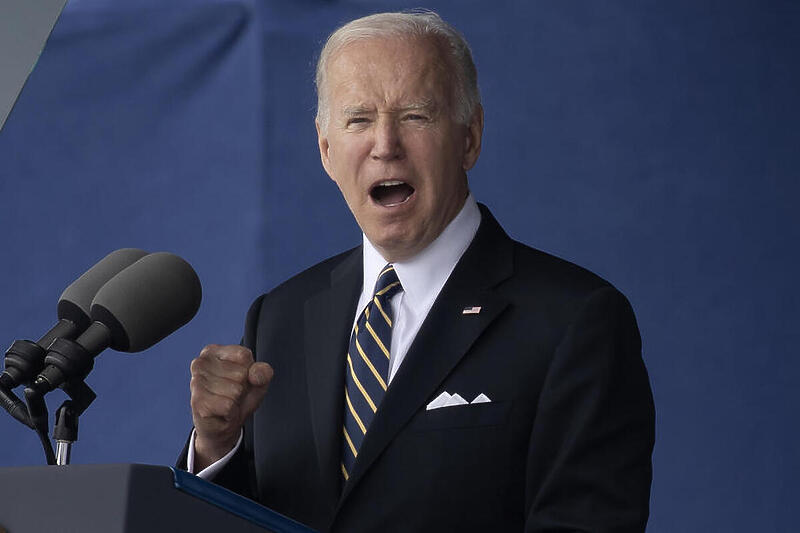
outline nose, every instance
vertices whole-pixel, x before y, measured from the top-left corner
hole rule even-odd
[[[384,115],[379,117],[373,130],[374,134],[373,144],[371,152],[371,157],[376,160],[383,160],[385,161],[403,158],[403,151],[401,138],[395,120],[389,115]]]

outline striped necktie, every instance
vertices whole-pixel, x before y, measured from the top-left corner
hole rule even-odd
[[[389,299],[403,288],[393,267],[390,263],[379,274],[371,301],[366,306],[356,322],[351,337],[347,357],[345,373],[345,400],[343,433],[342,474],[345,481],[348,479],[364,437],[387,388],[389,370],[391,333],[394,318]]]

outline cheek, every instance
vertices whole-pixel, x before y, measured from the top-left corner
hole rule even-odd
[[[347,173],[352,173],[356,171],[369,154],[369,149],[364,141],[357,139],[353,139],[346,142],[339,142],[331,147],[329,151],[329,157],[332,167]]]
[[[332,174],[331,177],[349,204],[359,196],[359,166],[357,160],[348,152],[332,151],[329,159]]]
[[[456,159],[454,155],[447,151],[451,148],[447,145],[441,146],[429,146],[424,155],[416,165],[417,169],[425,174],[425,180],[430,187],[441,191],[447,189],[455,176],[459,173],[461,166],[461,161]]]

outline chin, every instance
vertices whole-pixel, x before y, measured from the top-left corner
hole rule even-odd
[[[405,260],[414,255],[414,250],[415,246],[413,242],[409,242],[409,240],[392,236],[384,236],[384,238],[374,240],[370,239],[373,244],[381,253],[387,261],[393,262]]]

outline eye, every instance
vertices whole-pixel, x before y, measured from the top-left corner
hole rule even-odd
[[[417,113],[410,113],[404,116],[404,120],[417,121],[425,121],[429,118],[425,115]]]
[[[369,119],[366,117],[352,117],[347,120],[347,126],[359,125],[368,123]]]

